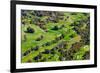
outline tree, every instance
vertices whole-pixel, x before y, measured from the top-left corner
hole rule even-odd
[[[59,29],[58,26],[55,26],[51,29],[54,30],[58,30]]]
[[[27,33],[34,33],[35,32],[34,29],[29,26],[28,28],[27,26]]]

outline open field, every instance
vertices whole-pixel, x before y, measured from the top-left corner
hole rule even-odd
[[[44,11],[26,10],[21,10],[21,57],[22,63],[41,62],[59,61],[77,60],[85,60],[90,58],[90,14],[88,13],[70,12],[66,12]]]

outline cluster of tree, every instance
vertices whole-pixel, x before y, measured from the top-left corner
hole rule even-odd
[[[56,46],[51,49],[46,49],[42,52],[39,52],[39,54],[37,56],[33,57],[33,60],[36,62],[43,62],[48,61],[48,60],[53,58],[55,54],[57,54],[58,51],[59,55],[58,53],[59,59],[58,57],[59,61],[73,60],[74,54],[78,52],[80,49],[80,48],[83,44],[83,42],[78,42],[74,43],[70,49],[68,49],[64,50],[65,47],[66,49],[67,43],[68,42],[63,41]],[[89,50],[88,53],[87,51],[83,57],[85,59],[89,59],[90,57],[90,55]],[[44,57],[43,54],[52,54],[52,55],[48,57]],[[31,62],[29,59],[28,62]]]
[[[90,45],[90,17],[89,14],[86,13],[83,13],[86,17],[85,19],[81,19],[79,21],[75,21],[73,24],[71,24],[71,26],[74,26],[73,30],[75,30],[77,32],[77,34],[79,34],[81,36],[81,41],[80,42],[83,47],[84,45]],[[85,55],[83,57],[84,59],[89,59],[90,55],[89,51],[85,53]],[[74,48],[74,50],[77,50]],[[73,56],[74,54],[72,54]],[[68,56],[70,56],[69,54]],[[73,47],[73,45],[72,46]],[[84,26],[85,26],[85,27]],[[76,45],[77,46],[77,45]],[[79,46],[79,45],[78,46]],[[74,46],[75,47],[75,46]],[[71,49],[70,49],[71,50]],[[69,59],[68,60],[69,60]]]
[[[63,18],[64,14],[62,12],[50,11],[38,11],[26,10],[22,10],[21,13],[22,17],[21,15],[22,19],[23,20],[23,19],[26,20],[25,19],[29,20],[30,18],[30,21],[27,21],[28,23],[29,22],[31,24],[35,24],[39,26],[42,27],[40,25],[41,25],[43,26],[44,24],[50,22],[56,23],[60,20],[59,19]],[[46,17],[44,16],[48,17],[43,21],[42,22],[41,17]],[[24,21],[22,21],[22,24],[25,24],[26,22],[26,21]],[[41,23],[41,24],[40,24],[40,23]],[[39,24],[39,25],[38,25],[38,24]]]
[[[53,58],[53,55],[55,55],[57,51],[61,54],[63,55],[63,53],[65,53],[63,49],[66,48],[67,45],[65,41],[63,41],[56,46],[49,50],[50,49],[45,49],[44,51],[39,53],[37,56],[33,57],[33,60],[37,62],[39,61],[43,61],[42,62],[47,60]],[[44,54],[53,54],[49,57],[45,57],[41,56]],[[59,61],[61,59],[60,55],[58,55],[59,57]]]
[[[74,22],[71,26],[74,26],[73,31],[74,29],[77,33],[78,34],[80,35],[82,40],[84,43],[84,44],[89,45],[90,43],[90,22],[89,24],[90,20],[88,17],[88,19],[84,21],[84,20]],[[84,29],[80,29],[83,27],[85,26],[83,25],[86,25]]]
[[[22,56],[26,56],[31,53],[31,52],[36,51],[39,49],[39,46],[37,46],[33,48],[34,47],[32,47],[23,53]]]
[[[73,58],[74,54],[80,50],[80,47],[84,44],[81,42],[77,42],[73,44],[70,49],[66,50],[63,54],[63,56],[65,59],[66,60],[73,60]]]
[[[40,47],[49,46],[52,44],[53,44],[60,40],[64,38],[64,35],[60,35],[59,37],[55,38],[55,40],[50,41],[52,42],[47,42],[41,45],[42,46],[37,46],[33,48],[32,46],[30,49],[28,49],[24,54],[23,52],[23,56],[26,56],[30,53],[34,51],[37,51]],[[35,40],[38,41],[39,41],[43,39],[43,35],[42,35]],[[58,45],[60,49],[62,47],[67,45],[63,44],[59,44],[60,45]]]

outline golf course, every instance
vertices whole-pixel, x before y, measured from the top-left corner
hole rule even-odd
[[[21,62],[24,63],[30,63],[45,62],[62,61],[82,60],[89,60],[90,58],[90,13],[78,12],[72,12],[54,11],[48,11],[30,10],[21,10]]]

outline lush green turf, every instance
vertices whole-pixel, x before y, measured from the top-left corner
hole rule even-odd
[[[76,32],[73,28],[78,25],[75,25],[78,24],[80,24],[77,21],[86,20],[89,16],[88,12],[87,15],[86,15],[82,13],[76,13],[72,14],[71,12],[63,12],[62,11],[63,15],[58,17],[56,20],[58,21],[56,23],[51,21],[46,22],[46,19],[50,17],[51,16],[45,15],[47,16],[40,16],[40,17],[35,15],[34,11],[30,11],[26,10],[26,14],[28,15],[23,15],[22,18],[22,22],[24,22],[24,25],[23,23],[21,27],[22,32],[20,33],[22,34],[21,37],[22,44],[21,42],[21,47],[22,53],[21,51],[22,57],[22,63],[31,62],[37,62],[54,61],[61,61],[60,59],[61,57],[65,58],[67,57],[62,55],[66,55],[66,51],[67,51],[77,42],[81,42],[79,41],[84,40],[81,35]],[[73,53],[73,58],[70,60],[74,59],[72,60],[81,60],[85,57],[83,57],[88,50],[89,52],[89,44],[81,44],[83,45],[78,48],[80,48],[77,52]],[[65,41],[67,45],[66,44],[65,48],[57,48],[59,49],[57,50],[53,50],[54,54],[48,53],[50,54],[45,54],[41,52],[44,52],[46,49],[51,50],[60,43],[62,43],[62,41]],[[41,20],[36,22],[38,23],[38,22],[42,23],[40,21],[41,21],[43,21],[44,25],[41,26],[44,26],[46,28],[47,32],[45,32],[45,30],[41,28],[40,27],[40,26],[35,23],[32,22],[33,19],[37,19],[34,17],[39,17],[39,19]],[[41,46],[46,43],[49,42],[52,42],[52,40],[56,40],[54,39],[62,35],[63,34],[64,34],[64,38],[59,40],[52,44],[52,43],[48,46]],[[25,56],[22,55],[26,52],[26,51],[31,49],[32,48],[37,46],[39,46],[39,49],[35,51],[35,50],[32,51]],[[82,24],[82,26],[78,27],[76,27],[80,30],[89,29],[85,27],[87,27],[87,23],[83,21]],[[35,31],[34,33],[30,33],[26,32],[28,27],[31,27]],[[38,54],[39,56],[40,52],[42,57],[40,59],[36,60],[32,59],[35,58]],[[43,38],[41,40],[37,41],[35,40],[41,36],[42,34],[43,36]],[[60,29],[56,30],[53,30],[51,29],[55,27],[56,26]],[[64,54],[63,54],[60,52],[58,50],[63,50],[64,52]],[[75,24],[73,23],[76,22],[78,23]],[[61,17],[62,17],[62,19],[58,18]],[[74,24],[74,25],[73,27],[72,24]],[[25,11],[24,9],[23,11]],[[32,14],[33,12],[33,16]],[[33,23],[30,23],[31,22]],[[60,28],[61,27],[63,28]]]

